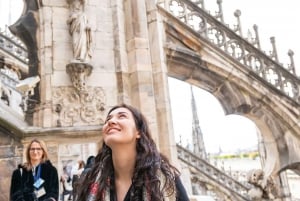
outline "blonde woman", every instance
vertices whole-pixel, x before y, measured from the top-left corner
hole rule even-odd
[[[26,149],[26,162],[18,167],[13,173],[12,175],[10,193],[10,201],[57,201],[59,194],[59,183],[57,169],[53,166],[48,158],[48,154],[46,146],[44,142],[37,139],[31,141]]]

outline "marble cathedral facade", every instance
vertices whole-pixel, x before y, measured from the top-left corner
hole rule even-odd
[[[24,43],[25,48],[16,43],[12,46],[18,48],[18,55],[3,54],[1,58],[1,84],[0,133],[0,193],[0,200],[7,200],[9,188],[11,171],[24,159],[23,150],[30,140],[37,138],[45,140],[48,146],[51,159],[60,172],[64,163],[85,158],[92,154],[96,154],[101,142],[101,129],[107,111],[116,104],[124,102],[138,107],[148,117],[153,136],[160,150],[177,166],[184,172],[184,181],[189,193],[192,194],[192,183],[209,183],[206,188],[216,185],[223,186],[215,182],[209,182],[211,171],[215,171],[218,182],[225,176],[211,165],[204,162],[199,163],[208,168],[199,170],[194,162],[198,160],[194,155],[176,145],[173,129],[168,87],[168,76],[172,76],[208,90],[221,100],[227,113],[236,113],[243,114],[256,122],[264,134],[264,140],[273,142],[266,147],[264,159],[267,168],[266,173],[270,176],[276,175],[280,184],[281,200],[287,200],[288,191],[284,175],[275,174],[289,168],[299,171],[299,135],[300,131],[299,88],[295,87],[293,97],[286,97],[261,81],[262,69],[257,76],[250,69],[244,70],[236,60],[226,57],[229,53],[223,53],[207,40],[200,37],[188,28],[179,20],[166,11],[171,1],[139,0],[127,0],[123,1],[111,0],[26,0],[23,13],[16,23],[9,27],[10,31]],[[234,39],[230,47],[234,47],[233,42],[242,41],[249,55],[243,59],[244,65],[253,64],[252,59],[261,54],[250,43],[246,42],[217,21],[216,25]],[[195,13],[202,13],[206,23],[213,24],[214,19],[190,2],[183,0],[177,2]],[[231,187],[224,190],[229,200],[248,200],[243,195],[231,196]],[[298,79],[278,68],[292,83],[300,83]],[[261,60],[268,64],[278,65],[262,54]],[[196,171],[203,171],[206,176],[192,175]],[[240,185],[229,178],[231,184]],[[202,141],[198,133],[195,139]],[[200,131],[196,124],[194,130]],[[186,175],[184,169],[190,169]],[[237,56],[233,50],[232,57]],[[198,151],[203,153],[201,146]]]

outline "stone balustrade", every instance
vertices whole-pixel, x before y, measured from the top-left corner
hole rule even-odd
[[[219,49],[246,68],[250,69],[268,83],[270,87],[278,91],[282,94],[290,98],[295,102],[300,103],[300,78],[296,75],[293,57],[293,50],[288,52],[291,62],[286,69],[282,64],[279,63],[276,51],[275,39],[271,37],[271,42],[273,46],[273,51],[268,55],[260,49],[256,25],[254,28],[256,35],[254,38],[243,38],[239,22],[235,29],[230,29],[229,26],[224,23],[222,16],[221,1],[219,3],[219,7],[220,11],[214,16],[204,9],[204,5],[203,1],[179,0],[165,0],[158,4],[174,17],[178,19],[187,26],[187,29],[193,31],[203,40],[209,43],[213,46]],[[240,12],[236,11],[235,15],[239,20]]]
[[[27,50],[25,47],[17,38],[5,31],[1,31],[0,29],[0,49],[25,64],[28,64],[28,55]]]
[[[204,175],[218,184],[229,191],[233,193],[242,200],[250,200],[247,195],[247,193],[251,186],[247,186],[237,181],[222,171],[218,169],[212,165],[208,162],[195,155],[195,154],[188,150],[177,144],[177,148],[178,158],[185,163],[192,167],[200,173],[198,174],[202,174]]]

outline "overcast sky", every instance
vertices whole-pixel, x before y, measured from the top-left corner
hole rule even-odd
[[[23,0],[0,0],[0,26],[2,31],[6,24],[10,25],[13,24],[19,17],[21,15],[23,8]],[[13,12],[10,16],[9,14],[9,11],[11,8],[14,9],[14,14]]]

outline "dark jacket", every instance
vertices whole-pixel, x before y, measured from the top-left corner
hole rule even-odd
[[[179,177],[178,177],[175,179],[177,192],[176,200],[179,201],[189,201],[189,199],[186,191],[185,188],[182,183]]]
[[[19,165],[18,169],[14,170],[11,180],[10,197],[10,201],[34,201],[34,180],[32,170],[26,170],[23,166]],[[46,161],[46,162],[41,164],[41,176],[40,176],[45,182],[40,186],[45,188],[46,194],[42,196],[37,200],[39,201],[45,201],[50,198],[55,198],[53,199],[58,200],[59,194],[59,182],[57,170],[51,163],[50,161]]]
[[[182,183],[179,177],[177,177],[175,178],[176,188],[176,201],[189,201],[189,199],[186,191],[185,188]],[[124,199],[124,201],[131,201],[130,196],[132,188],[130,186],[130,188],[126,195]],[[113,201],[117,199],[115,198],[116,194],[114,191],[114,189],[111,189],[110,194],[110,201]],[[140,200],[143,200],[143,196],[141,192],[140,197],[139,201]]]

